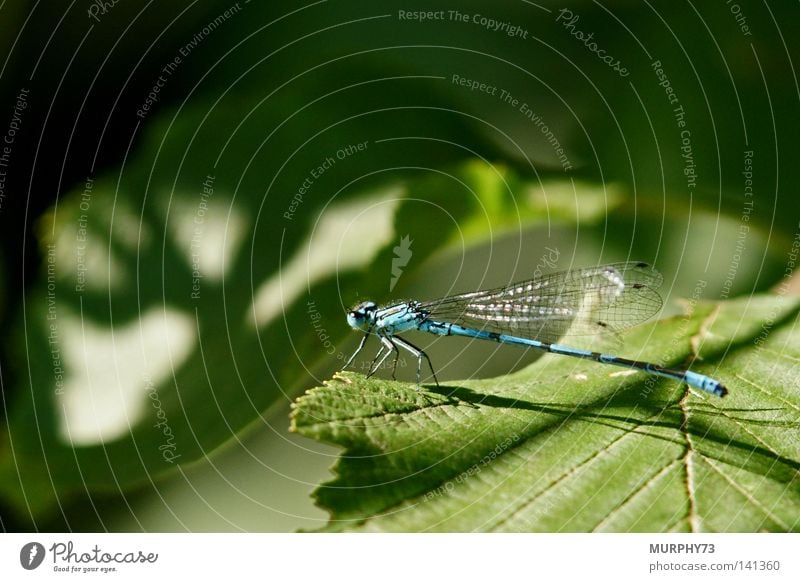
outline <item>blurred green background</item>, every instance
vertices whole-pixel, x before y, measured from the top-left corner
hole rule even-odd
[[[337,451],[287,432],[289,403],[332,375],[357,343],[345,324],[344,310],[363,298],[429,298],[530,277],[534,272],[629,259],[653,261],[664,274],[665,311],[674,313],[679,297],[721,299],[769,290],[792,272],[791,245],[798,233],[796,168],[800,89],[791,55],[799,55],[800,9],[793,3],[506,2],[362,3],[334,0],[318,2],[39,3],[10,0],[0,4],[0,133],[2,250],[0,302],[3,414],[0,436],[0,525],[5,530],[287,531],[321,527],[327,518],[308,495],[325,478]],[[531,363],[535,354],[421,338],[442,379],[495,376]],[[400,378],[413,379],[414,361],[400,368]]]

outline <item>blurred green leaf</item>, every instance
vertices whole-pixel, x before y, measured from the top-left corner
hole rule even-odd
[[[21,513],[36,515],[56,507],[65,493],[98,491],[105,493],[124,491],[204,457],[262,417],[273,404],[316,382],[313,372],[322,366],[326,374],[342,365],[341,353],[332,351],[350,331],[341,321],[343,310],[363,292],[379,298],[388,294],[394,247],[402,235],[412,238],[416,257],[428,257],[455,241],[472,246],[489,236],[545,220],[572,221],[568,211],[543,212],[542,205],[516,192],[562,190],[560,182],[544,182],[533,185],[508,170],[474,161],[431,176],[411,171],[404,181],[391,174],[345,190],[333,201],[317,196],[311,187],[287,219],[295,190],[278,193],[280,212],[262,206],[261,185],[236,186],[226,178],[240,173],[228,165],[215,169],[209,158],[224,138],[206,134],[198,151],[193,150],[196,116],[191,115],[170,129],[153,130],[165,143],[147,137],[148,146],[132,164],[122,185],[110,177],[91,180],[60,202],[38,225],[44,263],[41,283],[30,294],[27,319],[18,331],[30,351],[44,357],[29,370],[31,383],[10,406],[9,422],[14,448],[0,458],[1,488]],[[331,150],[337,165],[346,166],[350,155],[368,157],[375,144],[367,139],[367,149],[338,158],[341,148]],[[415,260],[404,271],[410,279],[425,261]],[[589,208],[582,217],[596,221],[601,210]],[[337,179],[346,184],[351,179],[344,166]]]
[[[314,492],[318,505],[331,513],[330,530],[393,531],[797,531],[800,527],[800,422],[800,397],[795,369],[800,352],[796,315],[800,300],[778,296],[756,296],[749,299],[718,303],[699,303],[682,316],[641,326],[626,335],[627,344],[637,358],[675,366],[700,355],[692,369],[721,378],[731,391],[725,400],[697,393],[677,383],[570,358],[546,355],[524,371],[501,378],[447,383],[418,390],[415,386],[344,372],[297,400],[292,416],[293,430],[303,435],[345,448],[333,469],[336,477]]]

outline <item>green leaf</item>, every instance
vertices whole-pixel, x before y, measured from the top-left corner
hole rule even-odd
[[[565,186],[559,180],[532,183],[501,167],[470,161],[454,166],[447,175],[409,175],[405,182],[383,180],[348,192],[333,202],[309,194],[291,221],[271,211],[258,220],[261,198],[254,186],[236,194],[229,178],[241,172],[222,168],[210,180],[201,170],[210,168],[211,135],[177,179],[166,168],[178,166],[197,122],[189,113],[172,130],[159,156],[147,149],[131,165],[124,187],[109,176],[91,180],[62,200],[40,223],[40,243],[45,262],[41,281],[29,295],[27,320],[19,325],[20,343],[43,358],[28,373],[32,381],[9,406],[10,440],[0,448],[0,491],[24,516],[53,511],[65,493],[127,491],[203,458],[255,422],[277,401],[317,382],[312,370],[323,368],[326,375],[342,364],[326,350],[351,334],[345,324],[322,329],[320,321],[341,321],[342,301],[355,301],[360,291],[378,299],[388,294],[393,249],[402,235],[413,239],[415,258],[403,271],[404,280],[412,279],[425,262],[418,260],[454,243],[475,245],[486,237],[545,219],[575,222],[568,210],[544,213],[536,200]],[[469,196],[435,229],[419,216],[421,209],[440,208],[467,192]],[[586,188],[582,220],[596,220],[603,210],[595,204],[605,190]],[[298,357],[284,358],[288,328]],[[150,189],[138,181],[155,167]],[[285,190],[281,204],[290,204],[292,191]],[[489,217],[483,211],[487,204],[495,208]]]
[[[798,299],[772,295],[719,303],[689,303],[685,315],[638,327],[626,335],[627,355],[676,367],[697,356],[691,368],[720,378],[731,391],[723,401],[673,382],[569,357],[546,355],[521,372],[495,379],[451,381],[421,387],[344,372],[295,401],[292,429],[309,437],[345,448],[333,469],[336,478],[315,490],[316,502],[331,513],[330,530],[389,531],[800,531],[800,398],[795,371],[800,352],[800,334],[795,330]]]

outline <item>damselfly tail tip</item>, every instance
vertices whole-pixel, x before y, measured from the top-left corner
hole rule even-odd
[[[726,396],[728,394],[728,390],[723,384],[719,384],[715,390],[714,393],[721,398]]]

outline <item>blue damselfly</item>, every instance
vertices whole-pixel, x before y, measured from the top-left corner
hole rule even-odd
[[[517,345],[642,371],[648,374],[677,380],[722,398],[728,391],[718,380],[692,371],[669,369],[658,365],[555,343],[566,337],[601,335],[615,335],[650,318],[660,310],[663,301],[657,291],[662,279],[658,271],[644,262],[626,262],[558,272],[499,288],[450,296],[427,302],[411,300],[383,306],[367,301],[361,302],[348,313],[347,320],[351,327],[365,332],[357,349],[345,364],[346,369],[364,347],[370,335],[377,335],[382,345],[368,369],[367,376],[373,375],[393,352],[396,366],[400,347],[417,357],[417,383],[421,381],[422,359],[427,361],[434,379],[438,383],[430,360],[426,353],[397,334],[416,330],[443,336],[460,336]]]

